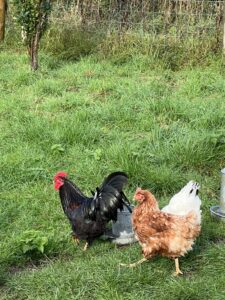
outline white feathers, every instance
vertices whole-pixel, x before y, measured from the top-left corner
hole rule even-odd
[[[198,195],[198,190],[199,192],[200,187],[196,182],[190,181],[187,185],[183,187],[180,191],[172,197],[168,205],[163,208],[162,211],[168,213],[170,213],[176,215],[187,215],[190,211],[194,211],[196,213],[197,217],[198,224],[202,223],[201,222],[201,212],[200,208],[201,204],[201,201]]]

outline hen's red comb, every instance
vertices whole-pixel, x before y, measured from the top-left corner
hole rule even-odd
[[[57,181],[58,177],[66,177],[69,175],[65,172],[61,171],[59,173],[58,171],[54,177],[55,181],[56,179]]]
[[[142,192],[142,190],[139,186],[136,190],[135,194]]]

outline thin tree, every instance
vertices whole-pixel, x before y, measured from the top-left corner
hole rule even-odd
[[[49,17],[51,9],[51,5],[50,0],[14,0],[16,18],[21,27],[23,41],[26,45],[28,50],[28,54],[30,58],[31,67],[34,71],[38,69],[38,53],[40,40],[47,27]]]
[[[5,22],[6,6],[6,0],[0,0],[0,41],[3,41],[4,40],[5,32]]]

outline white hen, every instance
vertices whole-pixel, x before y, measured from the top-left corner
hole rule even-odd
[[[190,211],[194,211],[196,213],[199,224],[201,223],[201,212],[200,208],[201,204],[201,201],[198,195],[198,192],[200,188],[199,184],[195,182],[191,181],[186,185],[180,191],[172,197],[168,205],[167,205],[161,210],[164,212],[176,215],[185,215],[189,213]]]

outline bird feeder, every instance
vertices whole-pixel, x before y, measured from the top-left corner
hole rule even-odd
[[[225,222],[225,169],[224,167],[221,171],[221,180],[220,197],[220,205],[212,206],[210,209],[211,214],[212,216],[217,218]]]
[[[122,211],[118,210],[117,215],[117,221],[113,223],[112,224],[112,229],[108,230],[105,234],[105,237],[111,239],[112,242],[118,245],[123,245],[130,244],[136,242],[136,241],[133,230],[131,220],[131,214],[129,210],[125,207],[124,206]],[[133,209],[132,205],[130,209]]]

